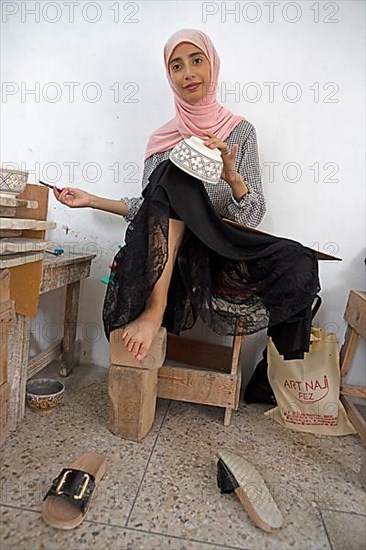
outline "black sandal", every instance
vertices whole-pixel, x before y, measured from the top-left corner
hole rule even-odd
[[[82,522],[89,507],[91,499],[96,489],[106,470],[106,460],[104,456],[98,453],[92,452],[88,452],[81,455],[69,468],[63,469],[59,475],[54,479],[51,487],[43,499],[42,510],[42,516],[46,523],[56,528],[63,529],[72,529],[78,526]]]

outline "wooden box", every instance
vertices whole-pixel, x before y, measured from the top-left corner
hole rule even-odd
[[[144,438],[150,430],[153,424],[155,415],[157,391],[157,369],[147,369],[110,365],[109,369],[108,378],[109,410],[109,428],[111,432],[117,435],[133,441],[138,441]]]
[[[146,358],[140,361],[138,361],[127,349],[124,345],[122,338],[123,329],[118,329],[113,331],[110,336],[110,343],[109,347],[110,353],[110,363],[113,365],[146,369],[157,369],[161,367],[164,361],[166,353],[166,348],[167,336],[165,328],[161,327],[154,341]]]

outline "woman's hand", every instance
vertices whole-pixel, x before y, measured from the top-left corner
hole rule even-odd
[[[91,194],[81,189],[77,188],[66,187],[61,190],[57,190],[54,186],[53,191],[54,195],[58,201],[72,208],[88,207],[99,210],[123,216],[128,216],[128,208],[126,204],[123,200],[119,200],[109,199]]]
[[[221,151],[221,155],[223,162],[223,168],[221,176],[230,186],[238,182],[238,177],[239,175],[236,169],[235,162],[237,153],[239,148],[238,144],[234,145],[231,152],[229,151],[226,143],[220,140],[212,133],[208,133],[209,139],[204,142],[205,145],[211,149],[217,148]]]
[[[90,207],[92,206],[92,195],[82,189],[76,188],[67,187],[63,188],[60,193],[54,186],[53,191],[54,195],[58,201],[70,207],[71,208]]]
[[[241,175],[237,172],[235,164],[236,156],[239,149],[239,144],[234,144],[231,152],[229,151],[226,143],[221,141],[213,133],[208,133],[209,139],[203,142],[205,145],[212,149],[217,148],[221,151],[221,155],[223,162],[223,168],[221,178],[227,182],[231,188],[234,196],[237,200],[241,200],[248,192],[248,188],[245,183]]]

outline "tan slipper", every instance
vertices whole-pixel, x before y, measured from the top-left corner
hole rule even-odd
[[[86,452],[80,456],[72,463],[70,467],[62,470],[58,477],[54,479],[50,489],[43,499],[42,508],[42,516],[46,523],[56,528],[63,529],[72,529],[78,526],[82,522],[89,507],[92,496],[106,470],[106,460],[103,455],[95,452]]]
[[[217,474],[217,481],[222,493],[235,492],[245,510],[256,525],[265,531],[269,532],[282,526],[283,522],[283,517],[262,477],[252,464],[251,464],[242,457],[230,451],[222,450],[215,454],[219,460],[217,464],[218,469]]]

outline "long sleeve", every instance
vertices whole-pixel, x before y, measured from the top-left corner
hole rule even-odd
[[[246,120],[234,130],[226,141],[231,149],[234,143],[242,144],[238,152],[236,162],[237,166],[237,170],[243,178],[248,188],[249,192],[239,201],[236,200],[229,185],[223,179],[218,184],[205,187],[215,208],[221,215],[241,224],[253,227],[257,227],[262,220],[266,211],[266,204],[262,186],[257,141],[255,127]]]
[[[169,150],[164,152],[155,154],[146,159],[144,163],[144,167],[143,172],[141,189],[143,190],[148,184],[149,178],[152,173],[159,164],[169,156]],[[142,194],[138,197],[124,197],[120,198],[125,202],[128,210],[128,214],[124,217],[127,222],[131,221],[137,213],[143,201]]]
[[[140,197],[122,197],[121,200],[126,204],[128,211],[127,215],[125,216],[124,217],[127,222],[130,222],[134,217],[137,213],[143,201],[143,196],[138,196]]]
[[[243,224],[254,227],[258,226],[262,220],[266,211],[266,205],[262,187],[256,132],[254,126],[251,132],[243,147],[244,151],[242,161],[238,167],[238,171],[243,178],[248,188],[249,192],[238,202],[231,192],[232,203],[228,205],[228,210],[235,220]]]

